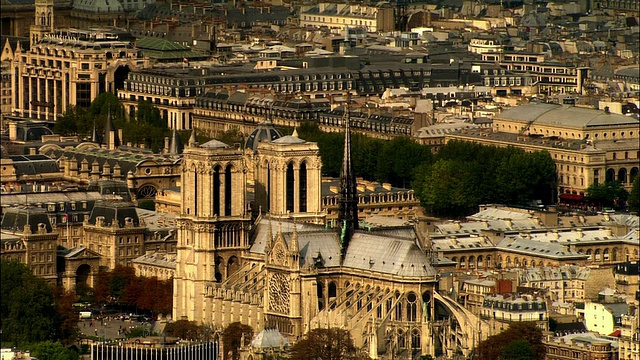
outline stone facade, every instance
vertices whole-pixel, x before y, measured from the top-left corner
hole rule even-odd
[[[42,21],[38,16],[31,32],[31,44],[28,50],[24,49],[18,44],[10,64],[10,69],[12,76],[12,113],[24,117],[54,121],[71,106],[88,107],[91,101],[99,94],[105,92],[115,92],[117,88],[121,87],[127,73],[132,70],[137,70],[148,65],[148,59],[143,58],[138,50],[134,48],[124,32],[112,29],[77,30],[73,29],[53,31],[53,20],[46,18]],[[52,0],[42,0],[42,12],[48,14],[53,12]]]
[[[355,230],[350,239],[337,229],[326,228],[321,209],[320,173],[321,163],[316,144],[299,139],[295,134],[272,140],[263,140],[249,156],[244,157],[241,151],[214,140],[199,145],[193,136],[185,150],[182,165],[182,204],[178,224],[178,240],[176,274],[174,285],[174,318],[191,320],[221,328],[237,320],[249,325],[256,331],[266,328],[276,328],[292,343],[303,334],[317,327],[341,327],[350,330],[358,347],[369,349],[370,353],[436,354],[436,349],[429,324],[434,318],[434,297],[436,274],[423,250],[424,240],[409,226],[362,231]],[[256,218],[252,221],[245,199],[247,166],[254,164]]]

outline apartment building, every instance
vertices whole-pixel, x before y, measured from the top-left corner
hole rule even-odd
[[[510,71],[524,73],[530,73],[535,75],[538,87],[540,93],[582,93],[585,80],[588,76],[588,68],[579,67],[574,63],[565,63],[548,61],[542,54],[521,52],[515,53],[481,53],[483,61],[495,63]]]

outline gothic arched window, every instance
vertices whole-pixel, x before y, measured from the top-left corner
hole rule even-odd
[[[286,210],[290,212],[294,212],[294,197],[295,183],[293,166],[292,162],[287,165],[286,176]]]
[[[299,212],[307,212],[307,170],[306,163],[302,162],[300,166],[299,173]]]
[[[232,206],[232,180],[231,165],[227,165],[225,172],[225,187],[224,191],[225,197],[224,216],[231,216]]]
[[[213,211],[214,215],[220,215],[220,190],[221,186],[220,177],[220,172],[221,168],[218,164],[214,169],[213,178]]]

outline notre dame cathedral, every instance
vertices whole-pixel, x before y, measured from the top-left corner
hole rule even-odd
[[[198,145],[193,134],[184,152],[182,167],[182,203],[178,226],[178,254],[174,293],[173,318],[191,320],[221,328],[238,321],[251,326],[255,332],[275,328],[292,343],[314,328],[338,327],[349,330],[357,346],[366,350],[372,358],[434,354],[431,320],[434,316],[433,298],[436,285],[436,273],[427,255],[426,242],[411,226],[376,228],[360,227],[355,178],[351,163],[351,136],[348,112],[344,118],[345,136],[344,157],[340,181],[339,220],[330,224],[325,223],[321,207],[321,161],[317,144],[300,139],[297,135],[283,136],[267,124],[262,125],[249,137],[244,151],[215,140]]]

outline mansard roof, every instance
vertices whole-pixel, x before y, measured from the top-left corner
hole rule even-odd
[[[140,221],[135,207],[132,203],[122,202],[99,202],[94,206],[89,219],[89,224],[96,225],[98,217],[104,217],[104,226],[112,226],[116,225],[121,228],[125,226],[127,219],[131,219],[131,223],[136,227],[140,226]]]
[[[32,233],[37,234],[40,224],[43,224],[47,234],[52,232],[52,226],[48,216],[44,209],[32,207],[22,207],[20,208],[11,208],[7,209],[2,219],[1,226],[2,229],[17,233],[23,233],[25,226],[29,226]]]

